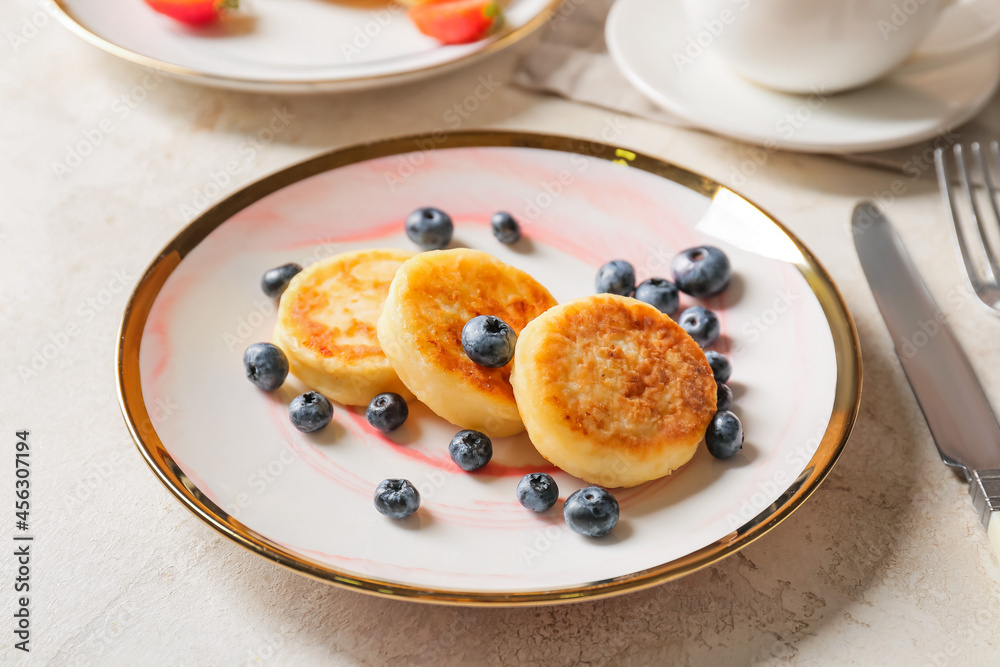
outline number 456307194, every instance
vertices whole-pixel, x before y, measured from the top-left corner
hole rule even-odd
[[[28,526],[30,488],[29,479],[30,475],[29,460],[30,451],[27,440],[29,432],[25,430],[16,432],[17,439],[15,457],[15,493],[17,500],[15,504],[17,523],[17,527],[21,530],[27,530]]]

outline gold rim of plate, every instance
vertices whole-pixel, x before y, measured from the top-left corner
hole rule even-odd
[[[481,50],[458,59],[422,68],[361,77],[291,81],[266,80],[210,74],[192,68],[174,64],[130,50],[102,37],[80,20],[67,5],[68,0],[54,0],[57,16],[66,27],[86,41],[110,54],[145,67],[151,68],[179,78],[187,78],[204,84],[220,86],[232,89],[251,89],[275,92],[312,89],[318,92],[342,87],[346,89],[365,87],[365,83],[382,81],[388,84],[397,80],[401,82],[411,77],[420,78],[468,64],[516,44],[539,28],[555,14],[563,0],[550,0],[546,7],[528,22],[516,29],[502,32],[500,37]]]
[[[301,574],[345,588],[391,598],[442,604],[482,606],[509,606],[550,604],[605,597],[658,585],[701,569],[749,545],[794,512],[828,475],[847,442],[857,417],[861,394],[862,368],[857,332],[846,305],[825,269],[794,235],[765,211],[715,181],[661,160],[607,144],[566,137],[516,132],[469,131],[406,136],[332,151],[263,178],[213,206],[174,237],[146,270],[130,297],[122,319],[116,356],[118,397],[123,414],[138,449],[157,477],[189,510],[219,532],[258,555]],[[340,167],[377,158],[424,150],[428,144],[440,148],[473,147],[522,147],[574,153],[620,163],[660,176],[713,199],[721,193],[742,200],[776,226],[801,253],[801,261],[794,262],[819,302],[830,326],[836,356],[837,376],[833,410],[820,444],[802,474],[771,506],[722,539],[678,559],[639,572],[579,586],[548,591],[488,592],[417,587],[351,575],[296,554],[241,524],[207,498],[170,457],[159,438],[146,408],[139,373],[140,345],[146,321],[158,293],[175,268],[204,238],[236,213],[273,192],[311,176]]]

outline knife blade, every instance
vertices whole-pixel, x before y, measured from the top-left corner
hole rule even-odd
[[[974,505],[988,531],[996,553],[1000,559],[1000,482],[1000,426],[969,360],[919,274],[895,229],[872,202],[862,202],[855,209],[852,218],[853,239],[862,267],[894,344],[895,350],[943,461],[963,472],[969,482]]]

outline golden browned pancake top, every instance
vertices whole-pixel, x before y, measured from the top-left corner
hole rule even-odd
[[[519,333],[529,321],[557,303],[546,289],[525,272],[505,264],[484,252],[466,249],[422,253],[399,269],[407,280],[400,301],[407,330],[414,333],[422,354],[441,369],[460,378],[465,384],[485,394],[513,401],[513,392],[509,382],[512,364],[497,368],[483,367],[471,361],[465,353],[461,341],[462,328],[469,320],[478,315],[493,315],[499,317]]]
[[[294,283],[295,289],[287,290],[288,303],[281,304],[288,316],[282,320],[285,327],[303,346],[326,358],[336,357],[348,365],[374,358],[385,358],[376,335],[376,322],[395,269],[413,253],[394,250],[372,250],[355,253],[346,253],[313,270]]]
[[[543,399],[563,415],[564,425],[597,445],[627,450],[641,460],[644,454],[658,455],[660,447],[674,441],[685,441],[696,435],[700,438],[716,410],[716,382],[703,352],[688,334],[670,318],[648,305],[629,298],[602,296],[565,304],[551,321],[545,321],[544,338],[532,347]]]

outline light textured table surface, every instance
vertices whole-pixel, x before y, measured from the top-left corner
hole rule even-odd
[[[973,359],[995,404],[1000,405],[1000,322],[970,300],[933,181],[853,166],[833,158],[761,152],[734,142],[532,95],[502,84],[460,126],[523,129],[599,139],[608,125],[621,130],[616,142],[732,183],[787,224],[814,250],[839,285],[859,327],[865,363],[864,398],[854,437],[827,481],[794,516],[737,555],[674,583],[613,599],[537,609],[466,609],[420,606],[343,591],[280,569],[222,538],[179,505],[146,468],[124,426],[115,395],[113,361],[116,330],[129,291],[143,268],[184,223],[184,206],[194,206],[225,163],[241,159],[241,172],[221,189],[224,195],[265,174],[332,148],[384,136],[450,128],[448,110],[471,94],[482,76],[504,82],[517,54],[508,54],[432,82],[361,94],[297,98],[214,91],[155,77],[88,46],[50,19],[34,32],[23,25],[43,4],[22,0],[0,4],[0,149],[0,236],[3,345],[0,397],[5,453],[0,480],[0,537],[13,532],[13,432],[31,429],[34,533],[31,591],[32,653],[13,650],[13,558],[0,555],[0,663],[69,665],[364,664],[492,665],[831,664],[1000,665],[1000,569],[973,514],[964,485],[941,465],[862,275],[848,232],[849,213],[858,200],[897,188],[888,210]],[[250,158],[239,147],[270,121],[276,109],[290,118],[287,127]],[[35,374],[20,373],[49,341],[63,342]],[[92,144],[77,166],[53,171],[81,141]]]

